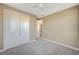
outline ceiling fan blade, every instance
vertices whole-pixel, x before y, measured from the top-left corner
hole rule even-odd
[[[38,6],[36,5],[34,6],[31,7],[33,8],[38,8]]]

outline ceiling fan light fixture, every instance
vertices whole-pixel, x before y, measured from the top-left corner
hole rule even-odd
[[[44,4],[42,2],[40,5],[39,3],[39,8],[44,8]]]
[[[33,8],[44,9],[46,7],[44,3],[40,3],[38,4],[31,7]]]

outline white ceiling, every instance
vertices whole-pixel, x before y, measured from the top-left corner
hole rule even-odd
[[[33,6],[35,6],[39,3],[5,3],[5,4],[10,6],[21,10],[27,12],[36,16],[39,18],[42,17],[49,15],[53,13],[55,13],[63,10],[74,6],[78,4],[74,3],[44,3],[46,7],[45,6],[44,10],[40,10],[39,8],[33,8]]]

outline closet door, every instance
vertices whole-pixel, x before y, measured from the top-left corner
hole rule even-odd
[[[19,13],[13,10],[9,9],[5,9],[5,21],[6,25],[5,23],[6,31],[6,38],[5,43],[6,47],[5,45],[6,48],[11,48],[18,45],[18,39],[19,41],[18,32],[19,27],[18,29],[19,25]]]
[[[22,42],[26,42],[25,43],[29,41],[29,15],[23,14],[21,14],[21,19],[20,17],[21,20],[20,21],[21,25],[20,23],[21,28],[20,33],[21,31],[20,35]]]

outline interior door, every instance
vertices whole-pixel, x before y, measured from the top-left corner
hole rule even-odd
[[[21,17],[20,20],[21,18],[20,23],[21,29],[20,30],[21,40],[24,40],[21,42],[25,42],[25,43],[29,41],[29,15],[23,14],[21,14]]]
[[[5,23],[6,31],[6,38],[5,42],[6,48],[11,48],[18,45],[18,39],[19,41],[18,32],[19,27],[18,29],[19,25],[19,13],[13,10],[7,9],[5,11],[5,18],[6,20],[5,21],[6,25]]]

